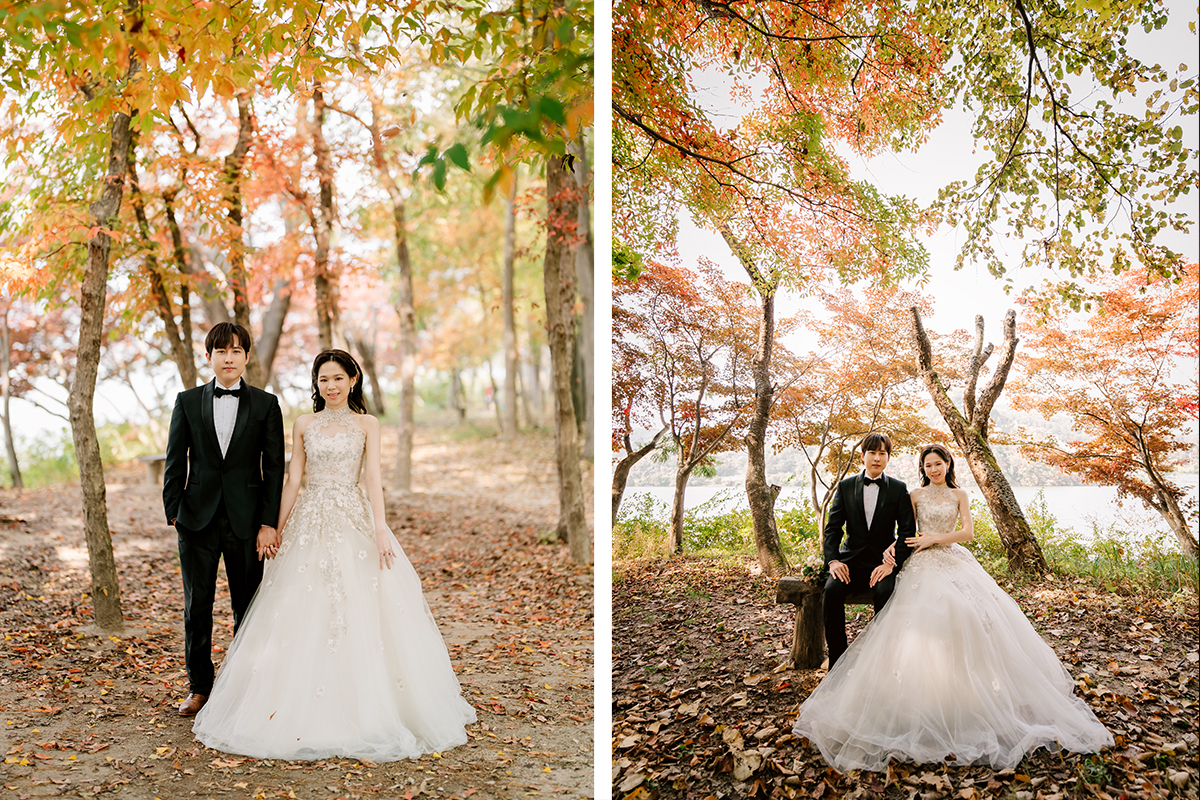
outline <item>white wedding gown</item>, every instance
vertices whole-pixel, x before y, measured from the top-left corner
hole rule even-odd
[[[1083,700],[1073,695],[1073,681],[1053,651],[1036,632],[1015,601],[996,584],[964,546],[937,544],[909,557],[898,575],[891,599],[859,635],[801,707],[793,731],[816,745],[827,763],[842,773],[854,768],[882,771],[890,758],[920,763],[947,761],[952,753],[957,764],[986,763],[997,769],[1015,767],[1024,754],[1039,747],[1091,753],[1115,740]],[[929,486],[915,512],[921,533],[952,532],[958,520],[957,502],[949,489]]]
[[[464,726],[476,720],[475,710],[464,700],[439,631],[423,597],[418,576],[395,541],[396,559],[391,570],[380,570],[371,508],[358,480],[367,437],[345,408],[318,413],[303,435],[309,480],[284,528],[278,555],[267,564],[262,582],[217,675],[210,698],[195,720],[193,731],[202,744],[220,751],[264,758],[309,760],[337,756],[393,761],[448,749],[467,742]]]

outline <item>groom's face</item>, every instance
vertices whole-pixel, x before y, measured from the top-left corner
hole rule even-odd
[[[868,450],[862,454],[862,459],[865,471],[869,477],[875,478],[882,474],[891,458],[885,449],[880,448],[876,450]]]
[[[211,353],[206,353],[206,358],[213,370],[219,382],[225,387],[230,388],[242,377],[248,362],[248,354],[235,337],[227,347],[214,347]]]

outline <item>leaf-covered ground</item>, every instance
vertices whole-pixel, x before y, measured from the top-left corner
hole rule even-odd
[[[842,775],[829,768],[814,747],[790,734],[797,709],[824,676],[824,670],[782,670],[792,637],[794,607],[774,604],[774,581],[761,576],[749,561],[682,558],[614,563],[613,626],[613,796],[630,800],[730,798],[1011,798],[1035,800],[1197,797],[1197,610],[1195,596],[1171,603],[1106,593],[1059,581],[1028,589],[1004,585],[1077,680],[1077,691],[1114,735],[1117,745],[1093,756],[1036,751],[1013,770],[995,771],[982,767],[892,764],[886,774],[857,771]],[[859,605],[848,614],[850,637],[860,631],[873,611]]]
[[[182,595],[174,531],[162,524],[160,491],[132,469],[109,475],[109,513],[126,621],[124,636],[98,636],[93,627],[78,489],[72,486],[0,493],[0,742],[4,755],[1,784],[7,797],[251,798],[586,797],[593,796],[593,572],[569,562],[565,546],[545,543],[557,518],[552,439],[543,435],[503,444],[497,441],[417,442],[413,496],[389,498],[389,522],[422,579],[425,595],[442,630],[466,697],[479,713],[467,745],[415,761],[378,764],[342,758],[302,763],[249,759],[205,749],[191,735],[191,722],[174,711],[187,690],[182,654]],[[219,579],[213,651],[224,651],[233,632],[224,577]]]

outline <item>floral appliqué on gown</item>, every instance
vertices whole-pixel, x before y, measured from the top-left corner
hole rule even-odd
[[[842,773],[852,769],[884,770],[889,759],[923,762],[985,763],[999,769],[1014,767],[1024,754],[1039,747],[1091,753],[1115,741],[1084,701],[1073,694],[1074,683],[1052,649],[1043,641],[1014,600],[997,585],[965,547],[939,544],[909,556],[896,579],[895,589],[887,604],[859,635],[801,707],[794,728],[795,735],[809,738],[829,764]],[[952,532],[958,520],[957,501],[949,488],[926,486],[915,511],[921,534]]]
[[[312,759],[340,756],[389,761],[450,749],[467,741],[464,726],[475,721],[475,711],[463,698],[443,641],[422,593],[419,579],[397,542],[393,543],[397,557],[391,570],[380,570],[371,506],[358,481],[367,438],[347,408],[317,413],[303,434],[308,480],[285,527],[277,556],[266,564],[263,581],[218,673],[211,696],[195,720],[193,731],[202,744],[218,750],[261,758]]]

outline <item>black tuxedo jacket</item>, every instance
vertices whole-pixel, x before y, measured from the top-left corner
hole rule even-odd
[[[178,393],[171,420],[164,468],[163,501],[168,524],[175,519],[184,530],[199,530],[207,526],[223,501],[234,534],[243,539],[255,536],[261,525],[277,526],[284,474],[284,436],[280,404],[274,395],[252,386],[243,380],[234,430],[226,454],[222,457],[213,419],[214,382]]]
[[[905,483],[884,474],[885,484],[880,487],[871,526],[867,526],[863,497],[864,477],[861,472],[854,476],[840,481],[836,488],[824,529],[823,553],[826,564],[834,560],[846,562],[862,554],[882,564],[882,553],[896,539],[895,559],[897,573],[912,550],[904,539],[915,535],[916,527],[911,501]]]

